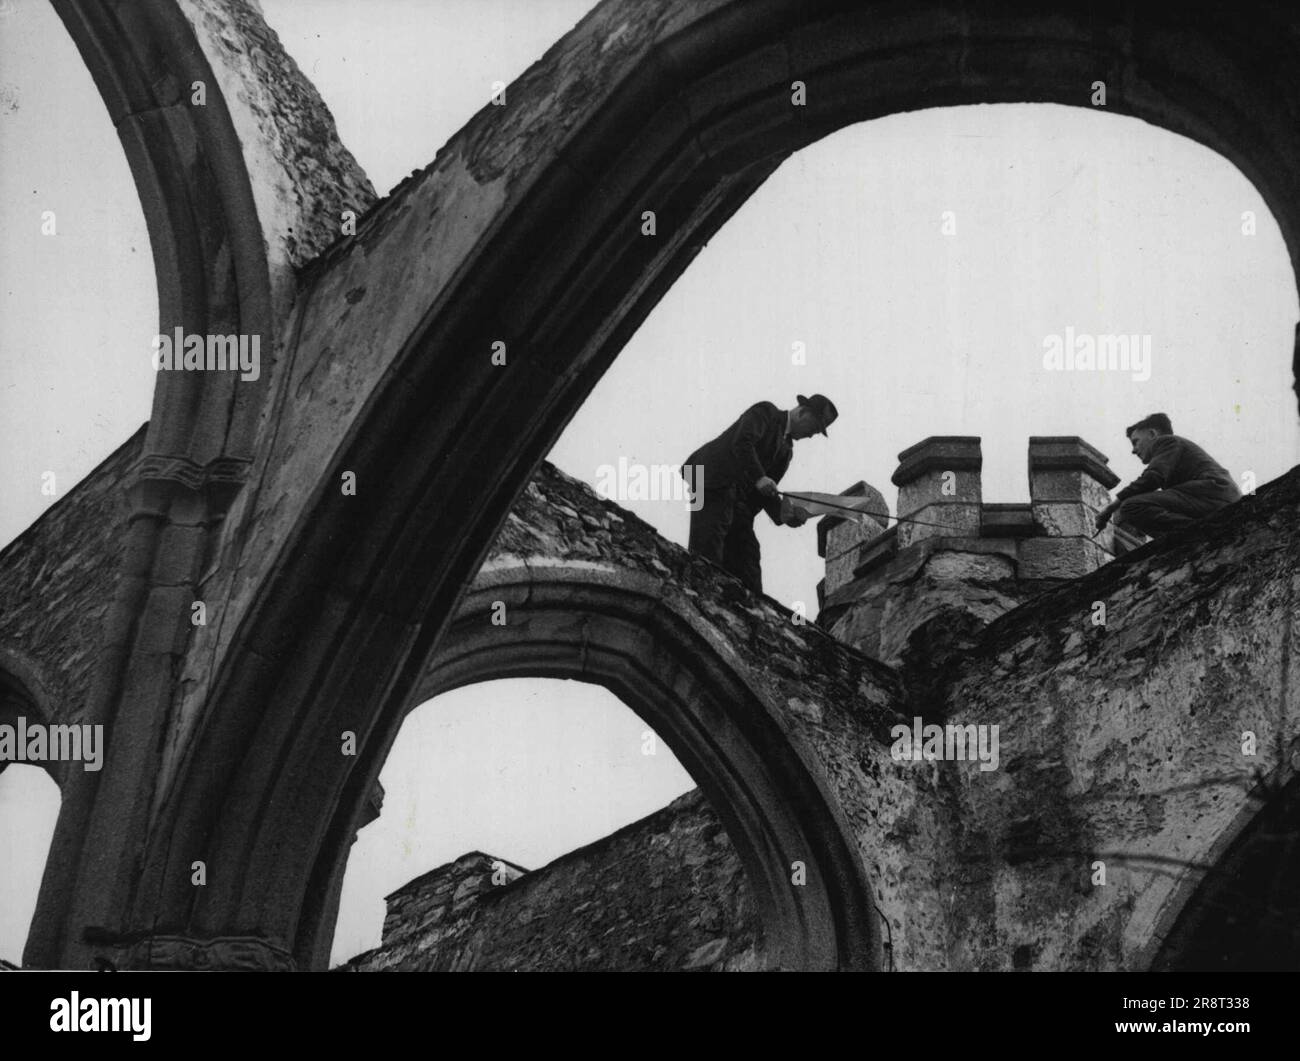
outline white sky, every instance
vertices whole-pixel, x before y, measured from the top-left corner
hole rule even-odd
[[[893,502],[896,453],[931,433],[983,436],[985,500],[1024,500],[1026,439],[1032,434],[1079,434],[1100,448],[1126,482],[1141,469],[1123,437],[1124,425],[1159,409],[1239,476],[1249,469],[1262,484],[1297,463],[1300,439],[1289,370],[1298,299],[1284,244],[1258,193],[1230,163],[1197,144],[1130,118],[1057,106],[982,106],[900,114],[839,132],[791,158],[713,240],[634,337],[550,454],[562,469],[595,485],[601,464],[676,463],[760,398],[788,407],[797,393],[826,392],[841,410],[830,437],[799,442],[785,487],[835,491],[864,478]],[[20,0],[0,13],[0,221],[8,238],[0,258],[0,419],[6,451],[0,465],[0,546],[22,532],[54,499],[41,495],[42,472],[54,471],[60,496],[148,418],[153,381],[148,359],[158,311],[146,232],[124,157],[76,50],[45,0]],[[385,769],[386,811],[358,840],[345,888],[334,961],[378,943],[383,893],[474,847],[534,867],[652,811],[692,785],[667,751],[641,755],[643,724],[604,692],[569,682],[495,682],[451,694],[412,715]],[[382,193],[419,166],[487,100],[493,80],[512,81],[588,9],[586,0],[263,0],[267,18],[331,107],[343,138]],[[10,768],[0,785],[0,957],[18,958],[56,808],[44,786],[18,783],[31,772]],[[1145,383],[1118,373],[1051,373],[1042,368],[1044,337],[1071,327],[1078,333],[1150,334],[1154,369]],[[816,529],[780,530],[758,519],[767,590],[815,611]],[[683,544],[689,518],[679,503],[630,502],[626,505]],[[1258,235],[1242,236],[1242,212],[1258,214]],[[40,234],[44,210],[56,211],[57,236]],[[791,365],[792,343],[806,344],[807,365]],[[956,235],[941,234],[944,211],[955,214]],[[25,880],[15,867],[25,859],[39,868]]]

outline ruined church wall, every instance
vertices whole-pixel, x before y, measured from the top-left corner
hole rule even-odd
[[[312,82],[306,78],[266,21],[257,0],[224,0],[219,4],[178,0],[210,64],[241,142],[262,230],[279,321],[296,292],[295,272],[335,241],[342,232],[344,210],[359,215],[376,201],[375,191],[359,164],[338,136],[334,120]]]
[[[29,692],[46,701],[54,719],[62,723],[83,722],[97,662],[104,648],[105,617],[113,606],[125,554],[128,507],[125,485],[127,470],[139,456],[144,437],[143,427],[79,483],[50,506],[33,525],[0,552],[0,666],[28,685],[40,684]]]
[[[946,960],[948,926],[934,882],[947,859],[948,827],[939,814],[932,779],[891,758],[891,726],[905,720],[903,690],[897,673],[763,597],[753,597],[721,569],[688,553],[631,513],[597,497],[590,487],[545,462],[517,503],[479,575],[520,559],[542,573],[553,569],[558,558],[603,566],[612,572],[645,571],[663,578],[661,607],[684,616],[742,670],[838,814],[867,880],[889,951],[881,960],[898,968],[937,968]],[[791,876],[796,861],[812,866],[811,853],[787,851]]]
[[[384,943],[343,966],[350,971],[711,970],[753,970],[761,927],[737,854],[702,794],[697,789],[678,798],[667,807],[599,841],[568,854],[538,870],[498,887],[467,874],[430,874],[392,896]],[[443,902],[419,902],[421,889],[435,890],[442,883],[450,894]],[[489,876],[491,871],[485,856],[478,856]],[[390,913],[400,903],[398,918]]]
[[[957,833],[951,885],[963,898],[953,909],[952,968],[1097,970],[1146,968],[1191,892],[1262,805],[1259,781],[1284,784],[1300,765],[1300,520],[1300,468],[1226,512],[1042,596],[991,624],[979,645],[958,665],[946,705],[952,722],[999,725],[1000,768],[984,775],[962,763],[942,763],[942,795]],[[1244,754],[1246,733],[1254,736],[1254,754]],[[1105,606],[1105,624],[1095,623],[1099,603]]]
[[[1020,969],[1135,970],[1147,968],[1192,892],[1261,807],[1260,778],[1277,787],[1295,775],[1300,759],[1300,635],[1295,619],[1300,593],[1299,469],[1214,520],[1045,592],[992,623],[972,647],[934,664],[950,676],[938,700],[924,700],[905,688],[897,707],[925,712],[927,721],[1000,727],[997,768],[986,772],[971,762],[896,762],[888,754],[889,743],[844,726],[812,696],[787,693],[792,727],[817,747],[862,853],[887,928],[888,968],[1004,971]],[[479,911],[476,932],[503,931],[487,922],[512,917],[504,902]],[[803,671],[807,660],[791,652],[768,666]],[[1253,734],[1255,755],[1243,755],[1243,734]],[[538,889],[555,867],[531,875]]]

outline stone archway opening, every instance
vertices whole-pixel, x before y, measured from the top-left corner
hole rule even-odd
[[[1152,971],[1195,972],[1293,972],[1300,967],[1300,824],[1300,778],[1295,777],[1276,791],[1265,785],[1255,794],[1259,799],[1244,827],[1224,848],[1217,860],[1201,873],[1186,902],[1172,906],[1175,917],[1151,963]]]
[[[421,704],[441,694],[487,680],[507,678],[563,678],[601,685],[631,709],[668,747],[699,786],[734,845],[763,927],[758,967],[781,969],[865,969],[880,965],[880,933],[859,856],[848,847],[835,814],[801,756],[783,735],[754,673],[696,615],[664,600],[662,582],[628,568],[537,559],[490,564],[461,608],[446,641],[412,694],[410,704]],[[350,787],[355,794],[375,781],[399,730],[404,711],[374,743],[375,758],[362,757]],[[337,894],[339,866],[321,865],[320,894]],[[345,799],[336,831],[359,819],[355,804]],[[491,622],[494,615],[506,616],[502,625]]]
[[[3,871],[0,875],[0,959],[19,966],[33,915],[61,801],[59,786],[48,771],[35,764],[0,764],[0,850],[3,854]]]
[[[741,863],[717,816],[659,735],[605,687],[589,682],[530,678],[486,680],[447,691],[408,712],[380,776],[385,811],[357,835],[345,874],[331,965],[350,959],[349,968],[505,971],[556,969],[621,971],[758,967],[763,934]],[[361,945],[356,944],[364,917],[368,930]],[[381,939],[377,919],[386,908]]]

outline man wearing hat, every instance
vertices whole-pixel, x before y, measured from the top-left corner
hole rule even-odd
[[[822,433],[839,415],[832,401],[819,393],[810,398],[798,394],[796,407],[786,411],[765,400],[750,407],[724,432],[692,453],[682,468],[682,475],[697,494],[691,516],[689,548],[725,568],[756,593],[762,593],[760,549],[752,524],[760,508],[777,524],[797,527],[807,522],[807,513],[797,507],[783,519],[780,494],[776,486],[790,465],[794,441]]]

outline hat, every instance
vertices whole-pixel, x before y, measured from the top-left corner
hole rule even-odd
[[[821,426],[820,434],[827,435],[826,428],[839,416],[835,406],[825,395],[815,394],[810,398],[803,395],[797,395],[797,401],[799,405],[809,407],[819,419]]]

